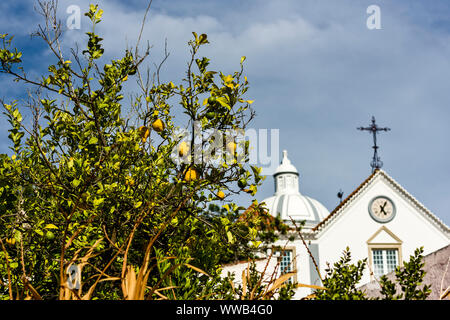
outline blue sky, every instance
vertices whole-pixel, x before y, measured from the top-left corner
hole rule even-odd
[[[341,187],[346,196],[371,173],[372,140],[369,134],[357,131],[356,127],[368,125],[373,114],[381,126],[389,126],[393,131],[379,135],[380,154],[384,164],[383,169],[446,223],[450,226],[450,171],[449,167],[450,107],[450,3],[444,0],[426,1],[340,1],[326,0],[228,1],[154,0],[143,37],[153,46],[149,63],[158,62],[162,55],[166,38],[170,56],[162,71],[163,80],[182,79],[188,54],[186,43],[191,37],[191,32],[207,33],[210,43],[201,53],[211,59],[213,69],[230,73],[238,69],[240,57],[246,55],[246,74],[250,82],[249,98],[254,99],[257,116],[252,126],[257,129],[280,129],[280,151],[287,148],[289,156],[300,172],[300,192],[320,200],[330,211],[339,203],[336,194]],[[3,33],[15,34],[18,47],[23,49],[29,75],[38,74],[54,61],[40,41],[29,36],[41,19],[33,10],[34,0],[1,2],[0,7],[0,26]],[[135,43],[147,1],[104,1],[96,1],[105,11],[103,21],[97,31],[103,36],[108,58],[118,58],[127,46]],[[0,74],[0,96],[8,100],[23,96],[24,88]],[[67,46],[82,42],[90,24],[83,17],[80,30],[65,31],[64,42]],[[366,8],[374,3],[381,8],[381,30],[368,30]],[[65,11],[69,5],[77,4],[85,11],[90,1],[59,1],[60,16],[64,24],[68,15]],[[6,119],[0,116],[0,152],[8,152]],[[269,176],[257,195],[260,200],[273,194],[273,181]],[[244,206],[249,199],[243,196],[238,199]]]

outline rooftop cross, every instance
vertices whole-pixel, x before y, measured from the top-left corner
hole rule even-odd
[[[368,131],[373,134],[373,138],[374,144],[372,148],[374,149],[374,154],[371,162],[372,172],[376,169],[378,169],[382,167],[383,166],[383,162],[381,161],[377,151],[379,147],[377,144],[377,141],[376,136],[379,131],[389,131],[392,129],[385,127],[387,128],[381,128],[377,126],[376,121],[374,116],[372,116],[372,124],[368,127],[360,127],[356,129],[363,131]]]

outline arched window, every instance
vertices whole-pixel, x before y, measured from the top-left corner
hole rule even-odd
[[[278,179],[278,190],[281,190],[285,188],[285,183],[284,178],[283,176],[279,176]]]
[[[288,175],[287,178],[287,186],[288,188],[292,188],[293,186],[293,177],[292,175]]]

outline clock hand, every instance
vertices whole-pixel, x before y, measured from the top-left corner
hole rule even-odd
[[[385,201],[383,205],[380,205],[380,209],[383,214],[384,212],[384,215],[388,215],[387,214],[384,209],[385,209],[386,204],[387,206],[387,201]]]

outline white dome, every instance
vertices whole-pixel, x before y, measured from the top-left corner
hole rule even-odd
[[[271,215],[278,216],[286,223],[291,223],[291,216],[294,221],[299,221],[306,220],[305,227],[313,227],[322,221],[330,212],[318,201],[307,196],[299,194],[282,194],[265,199],[264,202]]]
[[[296,221],[300,221],[305,220],[305,227],[310,228],[316,225],[324,219],[330,212],[318,201],[307,196],[302,195],[299,191],[299,185],[298,181],[299,175],[297,169],[291,163],[287,156],[287,151],[283,150],[283,159],[280,165],[275,172],[274,176],[275,182],[275,192],[274,196],[268,198],[263,201],[272,216],[278,216],[286,223],[291,224],[291,218]]]

